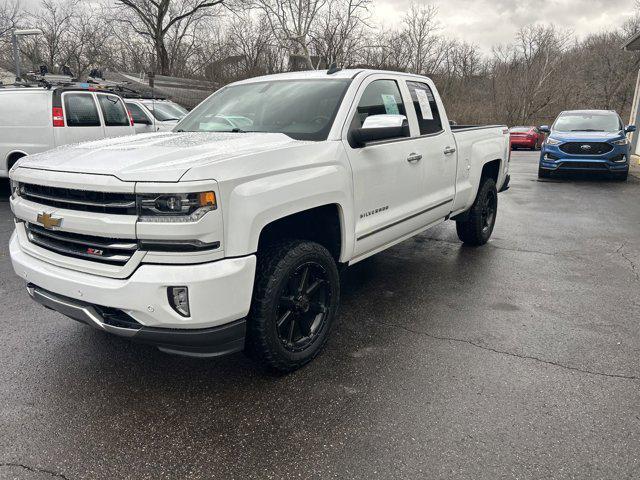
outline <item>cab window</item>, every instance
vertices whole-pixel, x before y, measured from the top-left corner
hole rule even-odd
[[[95,102],[91,94],[81,93],[66,93],[64,96],[64,103],[67,127],[90,127],[101,126],[100,120]]]
[[[408,81],[407,86],[410,92],[412,100],[416,113],[421,135],[433,134],[443,131],[440,115],[435,98],[431,89],[426,83]]]
[[[132,116],[134,123],[143,124],[150,124],[151,122],[148,116],[144,112],[141,107],[136,104],[132,103],[126,103],[127,107]]]
[[[130,126],[130,122],[126,111],[120,98],[114,95],[106,95],[100,94],[98,98],[105,122],[105,126]]]
[[[372,115],[393,114],[406,115],[406,111],[397,82],[393,80],[375,80],[366,87],[358,104],[356,113],[353,120],[351,128],[361,128],[364,121],[367,117]]]

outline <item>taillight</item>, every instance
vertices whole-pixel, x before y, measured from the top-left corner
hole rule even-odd
[[[62,107],[53,107],[52,112],[53,127],[64,127],[65,125],[63,109]]]
[[[130,126],[134,126],[134,120],[131,111],[127,109],[127,111],[130,123]]]

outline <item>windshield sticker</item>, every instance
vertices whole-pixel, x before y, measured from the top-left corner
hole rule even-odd
[[[419,103],[422,116],[423,120],[434,120],[433,114],[427,94],[426,90],[416,89],[415,92]]]
[[[388,94],[382,94],[381,97],[387,114],[392,114],[399,115],[399,110],[394,95]]]

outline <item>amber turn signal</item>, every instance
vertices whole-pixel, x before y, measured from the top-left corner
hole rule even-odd
[[[199,206],[203,207],[208,206],[215,206],[216,204],[216,199],[215,192],[211,191],[207,192],[205,192],[199,193],[198,199],[199,201]]]

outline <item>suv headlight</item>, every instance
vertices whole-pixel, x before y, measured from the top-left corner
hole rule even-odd
[[[625,136],[625,138],[617,140],[611,141],[610,143],[617,146],[625,146],[629,144],[629,142],[627,138]]]
[[[558,145],[562,143],[562,141],[555,139],[551,138],[547,138],[546,142],[544,142],[548,145]]]
[[[205,192],[189,193],[153,194],[142,194],[137,196],[139,221],[146,222],[193,222],[198,220],[208,212],[216,209],[217,205],[215,192],[211,191]]]

